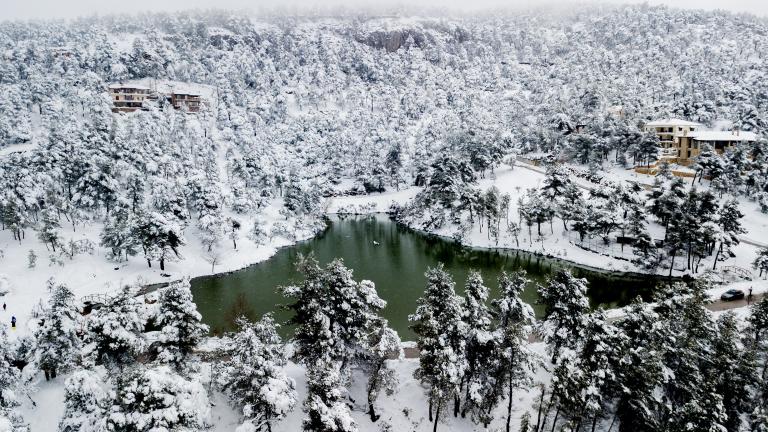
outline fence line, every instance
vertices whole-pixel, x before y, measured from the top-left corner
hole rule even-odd
[[[631,245],[624,245],[623,251],[620,244],[612,242],[606,245],[602,238],[596,238],[588,236],[585,236],[583,241],[578,233],[569,231],[567,235],[569,243],[582,249],[603,255],[626,261],[632,260],[635,256]]]

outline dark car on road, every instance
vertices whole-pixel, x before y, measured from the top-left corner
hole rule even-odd
[[[743,291],[736,289],[729,289],[722,294],[720,298],[724,301],[733,301],[743,299],[745,298],[745,294]]]

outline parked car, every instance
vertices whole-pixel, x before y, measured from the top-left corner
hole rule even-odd
[[[720,298],[724,301],[733,301],[743,299],[745,298],[745,293],[742,291],[738,289],[729,289],[722,294]]]

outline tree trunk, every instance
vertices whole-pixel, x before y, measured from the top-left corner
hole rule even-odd
[[[433,401],[431,397],[429,399],[428,413],[429,413],[428,417],[430,422],[434,421],[433,420],[433,412],[432,414],[433,408]]]
[[[381,417],[376,415],[374,406],[372,402],[369,402],[369,412],[370,418],[372,423],[374,423]]]
[[[440,404],[438,403],[435,414],[434,419],[434,421],[433,432],[436,432],[439,420],[440,406]]]
[[[164,271],[165,268],[164,267],[165,262],[164,257],[161,257],[160,260],[160,270],[163,271]]]
[[[543,384],[541,387],[541,395],[539,403],[536,426],[536,432],[538,432],[541,422],[542,414],[542,410],[544,405],[543,402],[545,394],[545,388]],[[508,422],[509,424],[509,419]]]
[[[460,398],[458,393],[457,392],[454,396],[454,409],[453,411],[454,417],[458,417],[458,416],[460,409]]]
[[[559,406],[556,410],[552,425],[551,432],[554,432],[556,427],[560,409]]]
[[[510,432],[510,425],[512,405],[513,384],[512,381],[512,375],[510,372],[510,376],[508,382],[509,389],[508,398],[507,412],[506,427],[506,432]]]
[[[722,242],[721,242],[719,247],[715,256],[713,268],[713,270],[715,270],[718,260],[720,254],[721,254],[723,246]]]
[[[672,277],[672,273],[674,268],[674,264],[676,252],[672,254],[672,259],[670,267],[669,277],[671,278]]]

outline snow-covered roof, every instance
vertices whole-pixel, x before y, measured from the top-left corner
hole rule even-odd
[[[688,135],[700,141],[754,141],[758,138],[755,133],[742,131],[738,132],[728,131],[696,131],[690,133]]]
[[[110,84],[108,87],[111,89],[136,89],[147,90],[151,90],[150,88],[145,86],[133,84],[125,84],[117,83],[115,84]]]
[[[704,126],[700,123],[674,118],[668,118],[666,119],[661,119],[648,122],[646,126],[654,127],[659,126]]]
[[[125,88],[150,90],[162,94],[170,95],[171,94],[200,96],[206,99],[212,99],[215,94],[215,89],[208,85],[176,81],[146,78],[126,81],[122,83],[114,83],[109,85],[109,88]]]

